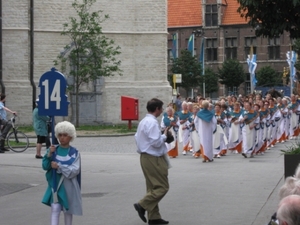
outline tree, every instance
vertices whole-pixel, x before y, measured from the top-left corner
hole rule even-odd
[[[300,53],[300,39],[296,39],[293,45],[293,47],[294,51],[298,54],[298,58],[296,63],[295,64],[295,68],[298,70],[300,70],[300,63],[299,59]],[[299,77],[298,78],[299,80]]]
[[[210,68],[209,68],[205,69],[204,81],[205,83],[205,92],[209,94],[213,93],[218,91],[218,82],[219,78],[217,74]]]
[[[266,66],[259,69],[256,74],[257,82],[257,86],[268,86],[270,87],[275,86],[282,85],[282,77],[280,73],[279,73],[270,66]]]
[[[188,50],[182,50],[179,58],[173,60],[173,64],[171,69],[172,73],[181,74],[182,74],[182,83],[177,85],[183,88],[188,92],[189,89],[199,87],[202,83],[202,68],[201,64],[197,59],[196,57],[191,54]]]
[[[237,87],[245,81],[245,73],[242,66],[237,60],[229,59],[224,62],[221,68],[218,68],[219,78],[220,80],[218,81],[222,84],[226,85],[229,89],[229,90],[233,90],[233,87]]]
[[[100,10],[91,12],[93,5],[97,0],[83,0],[83,3],[80,3],[76,0],[72,3],[72,6],[76,12],[77,16],[75,17],[69,17],[68,23],[63,23],[63,31],[61,35],[69,37],[71,44],[64,47],[64,52],[57,57],[57,60],[54,61],[56,65],[60,63],[62,72],[66,72],[67,64],[71,67],[69,74],[74,78],[74,84],[69,88],[75,92],[76,110],[75,109],[76,126],[79,127],[79,94],[81,85],[90,83],[101,77],[113,76],[115,74],[122,75],[120,67],[121,62],[115,57],[120,54],[120,47],[114,45],[114,41],[106,37],[102,32],[102,28],[100,24],[110,17],[107,15],[103,15],[103,11]]]
[[[237,0],[240,5],[238,11],[243,18],[254,28],[257,36],[262,36],[272,38],[281,35],[284,31],[289,32],[291,38],[300,38],[300,0],[277,1],[271,0],[267,0],[263,1],[259,0],[255,0],[251,1],[247,0]]]

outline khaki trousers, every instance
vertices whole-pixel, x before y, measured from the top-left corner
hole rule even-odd
[[[148,215],[148,220],[153,220],[160,219],[161,217],[159,210],[158,204],[168,191],[169,190],[168,175],[168,168],[167,163],[163,156],[159,157],[152,156],[148,154],[141,154],[140,159],[141,166],[146,182],[147,193],[138,203],[147,211]]]

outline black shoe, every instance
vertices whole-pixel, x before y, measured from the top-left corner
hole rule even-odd
[[[145,212],[146,210],[137,203],[136,203],[133,205],[135,209],[138,213],[138,214],[142,221],[144,221],[146,223],[147,221],[145,216]]]
[[[0,153],[5,153],[5,151],[1,150],[0,149]]]
[[[243,155],[246,159],[247,157],[248,156],[244,153],[242,153],[242,157]]]
[[[36,155],[35,158],[40,159],[44,158],[43,157],[43,156]]]
[[[162,219],[157,219],[155,220],[149,220],[148,224],[150,225],[153,224],[160,225],[165,224],[169,224],[169,221],[166,221]]]

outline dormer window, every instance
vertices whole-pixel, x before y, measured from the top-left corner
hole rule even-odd
[[[205,26],[208,27],[218,26],[218,9],[217,4],[212,4],[214,5],[205,5]]]

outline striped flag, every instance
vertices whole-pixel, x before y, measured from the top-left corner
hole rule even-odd
[[[202,66],[202,75],[204,75],[204,69],[205,53],[205,38],[202,38],[201,47],[200,51],[199,62],[201,62]]]
[[[174,33],[172,36],[172,54],[174,59],[176,59],[178,57],[177,52],[178,48],[177,45],[178,47],[177,33]]]
[[[254,89],[256,87],[257,79],[256,81],[255,72],[257,66],[256,59],[256,54],[252,54],[252,50],[249,56],[248,54],[248,56],[247,61],[249,73],[250,73],[251,81]],[[253,91],[252,89],[251,91]]]
[[[190,51],[193,56],[194,56],[194,34],[192,34],[189,39],[188,43],[187,50]]]

